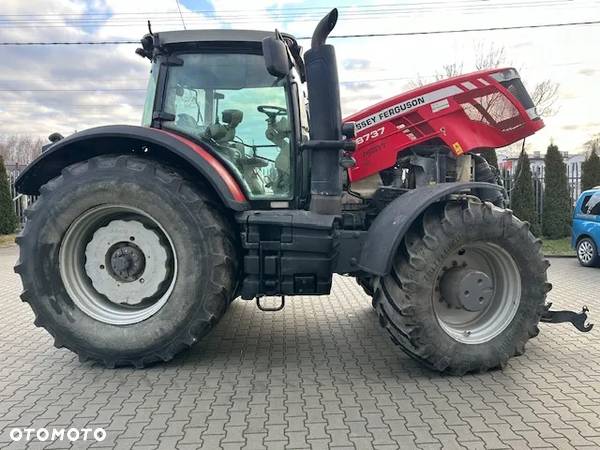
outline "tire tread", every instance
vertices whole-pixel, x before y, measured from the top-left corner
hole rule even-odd
[[[412,357],[431,369],[458,375],[473,372],[481,372],[506,365],[510,357],[524,353],[526,341],[539,333],[538,323],[544,308],[546,295],[552,287],[547,281],[546,270],[549,265],[547,260],[543,257],[540,240],[535,238],[529,230],[529,225],[513,216],[512,211],[499,209],[490,203],[484,203],[470,198],[464,201],[449,201],[441,207],[437,206],[428,209],[406,235],[396,257],[390,274],[381,278],[375,283],[377,287],[373,297],[373,303],[380,318],[380,323],[390,336],[393,342]],[[539,292],[532,301],[532,311],[525,327],[519,331],[517,340],[512,343],[512,350],[500,353],[493,364],[488,360],[475,364],[464,362],[453,363],[449,355],[443,354],[428,342],[423,328],[420,324],[423,319],[418,312],[418,302],[426,300],[414,298],[420,285],[426,281],[420,275],[427,266],[427,256],[432,257],[446,239],[450,239],[453,230],[477,227],[487,223],[502,224],[504,239],[519,240],[519,245],[531,246],[530,269],[539,282]]]

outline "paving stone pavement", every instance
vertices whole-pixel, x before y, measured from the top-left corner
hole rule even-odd
[[[213,332],[191,350],[168,363],[141,370],[127,369],[108,370],[91,363],[80,363],[74,353],[54,348],[48,333],[33,326],[30,308],[19,301],[20,283],[12,268],[18,252],[14,247],[0,250],[0,448],[24,448],[24,440],[12,443],[9,431],[14,428],[105,428],[105,441],[29,441],[29,448],[204,448],[208,449],[267,448],[426,448],[600,448],[600,325],[587,335],[578,333],[569,325],[541,325],[542,333],[528,344],[526,355],[512,359],[505,371],[459,377],[442,376],[424,369],[395,348],[380,329],[367,297],[352,279],[336,277],[331,296],[291,298],[282,313],[261,313],[252,302],[236,301]],[[600,322],[600,269],[581,269],[574,259],[553,259],[549,277],[555,286],[549,297],[556,307],[577,308],[586,303]]]

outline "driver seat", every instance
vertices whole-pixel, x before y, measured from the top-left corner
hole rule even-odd
[[[205,136],[219,143],[224,143],[232,141],[235,136],[235,129],[240,124],[243,119],[243,113],[241,110],[233,109],[229,109],[222,111],[222,123],[210,124],[205,132]]]

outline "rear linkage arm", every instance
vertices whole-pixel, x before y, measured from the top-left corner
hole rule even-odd
[[[594,325],[592,324],[585,324],[588,318],[587,313],[590,310],[584,305],[580,314],[572,311],[550,311],[551,303],[547,303],[546,309],[541,318],[541,322],[550,323],[562,323],[569,322],[581,332],[587,332],[591,331]]]

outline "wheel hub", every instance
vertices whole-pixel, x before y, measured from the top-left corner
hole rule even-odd
[[[449,270],[444,274],[440,282],[440,290],[443,300],[447,302],[450,306],[466,309],[468,311],[480,311],[486,308],[493,297],[493,284],[492,280],[486,273],[466,267],[457,267]]]
[[[125,244],[121,246],[117,245],[116,249],[110,249],[107,255],[107,259],[110,263],[111,274],[119,281],[126,282],[132,282],[139,278],[145,269],[145,257],[142,251],[134,244],[125,243]]]
[[[62,283],[73,302],[83,313],[100,322],[116,325],[130,325],[147,319],[159,311],[168,301],[173,291],[178,273],[177,255],[171,237],[157,220],[147,213],[137,208],[126,205],[103,204],[87,210],[74,220],[63,237],[59,253],[59,266]]]
[[[158,234],[137,221],[113,220],[107,225],[98,229],[94,234],[85,251],[85,272],[97,292],[104,295],[110,302],[118,304],[137,305],[148,299],[153,297],[160,293],[162,285],[169,275],[167,251],[161,242]]]
[[[441,328],[456,341],[467,344],[479,344],[489,341],[504,331],[510,324],[518,310],[521,299],[521,278],[517,264],[510,254],[504,249],[492,242],[480,241],[466,243],[451,253],[439,263],[438,281],[433,290],[433,308]]]

